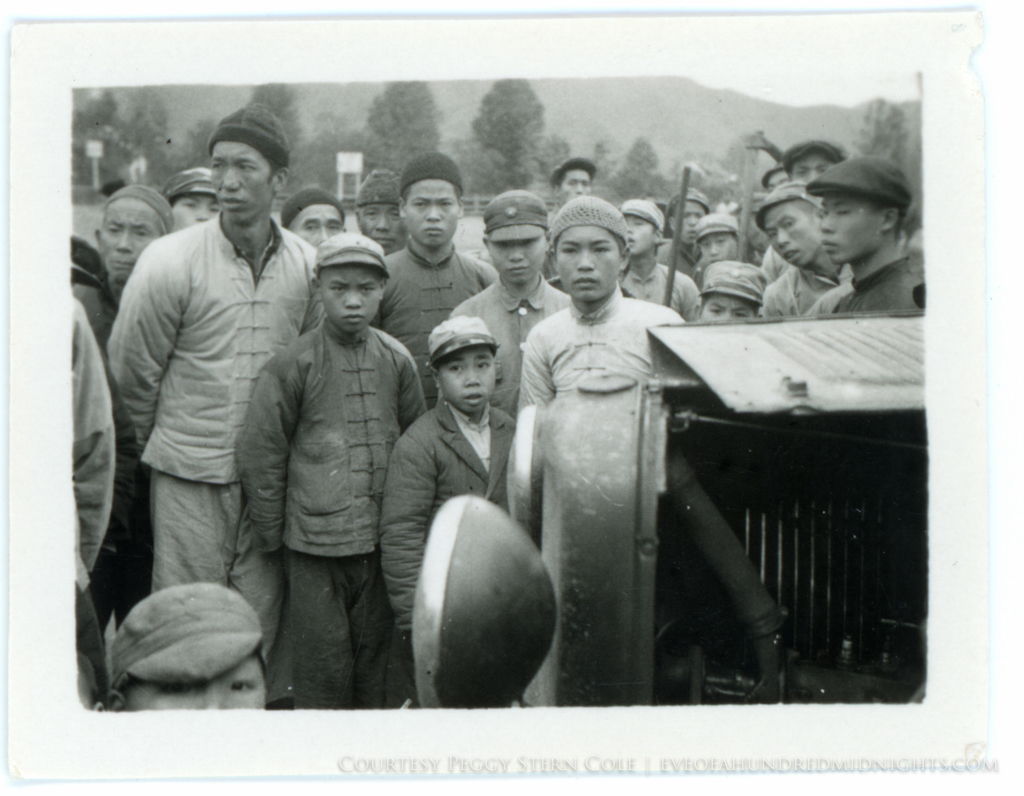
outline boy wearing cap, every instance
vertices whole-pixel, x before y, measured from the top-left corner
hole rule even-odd
[[[800,182],[805,184],[825,173],[829,168],[845,160],[846,155],[841,146],[823,140],[807,140],[794,145],[783,153],[781,162],[790,180]]]
[[[356,201],[356,211],[359,228],[362,234],[378,242],[384,249],[385,255],[389,255],[403,248],[407,242],[407,231],[399,211],[400,197],[400,179],[397,173],[384,169],[377,169],[370,173],[359,188]]]
[[[441,398],[436,407],[421,417],[398,441],[389,465],[381,518],[381,548],[383,568],[396,625],[388,677],[388,705],[396,707],[414,696],[411,640],[413,600],[427,536],[434,516],[446,499],[473,493],[507,509],[507,462],[516,423],[507,413],[490,405],[489,398],[495,387],[495,358],[498,344],[481,318],[457,316],[445,321],[432,331],[429,340],[430,364]]]
[[[314,247],[319,246],[324,240],[345,231],[345,213],[341,201],[329,193],[319,188],[314,187],[301,190],[292,195],[281,208],[281,225],[296,234]]]
[[[792,266],[766,288],[764,294],[763,313],[764,317],[798,316],[806,314],[821,296],[852,277],[849,267],[835,264],[824,249],[819,219],[820,200],[810,195],[801,183],[789,183],[781,186],[767,196],[756,215],[756,224],[770,239],[772,249],[778,252]]]
[[[698,264],[694,271],[693,277],[698,286],[702,285],[705,271],[708,267],[717,262],[738,260],[739,252],[739,239],[738,222],[732,215],[725,213],[715,213],[702,217],[698,223],[695,235],[700,256]]]
[[[210,220],[220,211],[210,169],[203,167],[197,167],[179,172],[171,177],[164,186],[163,192],[172,209],[175,231]]]
[[[403,170],[400,182],[400,214],[410,235],[406,247],[387,256],[387,265],[390,276],[375,324],[402,342],[416,360],[428,408],[437,402],[437,388],[429,362],[427,341],[432,329],[449,317],[455,307],[497,281],[497,275],[492,266],[456,251],[453,241],[462,213],[462,181],[458,166],[448,157],[439,152],[414,158]]]
[[[237,449],[239,473],[247,499],[254,544],[268,554],[283,547],[288,595],[282,630],[289,643],[296,708],[366,708],[383,706],[383,679],[392,621],[380,568],[378,525],[389,457],[398,438],[426,409],[414,361],[401,342],[368,325],[377,311],[388,275],[383,250],[377,243],[359,234],[343,233],[326,240],[318,247],[315,285],[327,316],[321,329],[303,336],[271,360],[258,377]]]
[[[513,416],[517,413],[523,350],[530,331],[542,320],[569,306],[569,296],[547,283],[541,276],[548,250],[547,240],[548,218],[546,205],[539,197],[526,191],[515,190],[503,193],[491,201],[484,210],[485,234],[484,241],[499,276],[499,281],[455,308],[451,316],[481,317],[498,343],[496,358],[496,385],[490,404]]]
[[[678,249],[680,260],[678,269],[692,276],[701,257],[696,243],[697,229],[701,219],[711,212],[710,200],[701,190],[690,187],[688,191],[683,216],[683,228]],[[659,251],[659,261],[670,266],[668,261],[671,251],[671,242],[674,232],[674,225],[679,203],[679,195],[675,195],[669,203],[666,212],[665,241]]]
[[[914,310],[923,309],[923,263],[911,260],[901,242],[901,230],[912,196],[906,177],[896,165],[882,158],[866,156],[854,158],[834,166],[807,186],[808,193],[822,199],[821,229],[824,249],[835,264],[849,263],[853,276],[851,283],[835,288],[822,296],[808,314],[814,314]]]
[[[575,389],[580,379],[594,375],[617,374],[645,381],[651,376],[652,364],[647,328],[664,324],[678,324],[683,321],[673,309],[622,296],[618,281],[629,261],[628,230],[625,219],[617,208],[602,199],[584,196],[570,201],[556,214],[551,230],[555,260],[562,283],[573,301],[570,307],[541,322],[529,335],[524,354],[519,406],[546,405],[559,393]]]
[[[234,591],[215,584],[188,584],[168,588],[152,594],[134,607],[118,630],[111,648],[111,688],[108,703],[112,711],[206,709],[264,709],[266,693],[260,622],[250,605]]]
[[[630,295],[638,299],[662,305],[669,273],[667,265],[657,263],[657,252],[661,239],[661,231],[664,227],[664,215],[655,203],[645,200],[633,199],[624,203],[621,208],[628,229],[629,263],[620,285]],[[688,322],[695,321],[699,312],[700,297],[696,283],[687,274],[677,271],[673,283],[672,297],[669,306]]]
[[[282,231],[270,216],[274,197],[287,181],[288,143],[278,119],[261,105],[249,105],[223,119],[209,140],[213,178],[222,209],[217,219],[164,237],[146,249],[125,291],[109,344],[110,362],[144,451],[142,461],[152,467],[151,501],[154,541],[153,590],[180,583],[215,582],[236,587],[260,614],[267,649],[273,648],[283,591],[281,556],[266,556],[253,548],[247,530],[248,516],[236,465],[235,446],[258,373],[272,356],[322,321],[323,309],[310,287],[316,251],[292,232]]]
[[[761,308],[766,281],[763,273],[758,267],[737,261],[720,261],[709,266],[705,274],[704,284],[701,294],[702,300],[700,318],[700,322],[721,323],[752,319],[759,315]]]

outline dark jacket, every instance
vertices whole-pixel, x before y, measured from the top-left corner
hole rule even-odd
[[[511,417],[495,407],[490,407],[490,472],[486,470],[469,442],[459,429],[448,405],[442,402],[417,421],[396,444],[389,464],[380,524],[382,564],[397,626],[402,629],[411,629],[414,595],[430,525],[441,505],[450,498],[466,494],[479,495],[507,510],[507,461],[516,425]]]

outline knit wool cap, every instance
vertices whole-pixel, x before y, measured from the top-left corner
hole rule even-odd
[[[819,209],[821,205],[819,200],[815,197],[810,195],[803,184],[796,182],[789,182],[776,187],[764,200],[756,215],[757,226],[763,231],[765,230],[765,218],[768,211],[772,208],[791,201],[803,201],[807,203],[814,209]]]
[[[375,169],[368,175],[359,188],[355,206],[360,207],[371,204],[389,204],[398,205],[400,201],[400,193],[399,175],[391,170],[383,169]]]
[[[621,212],[612,204],[595,196],[578,196],[563,205],[551,224],[550,233],[553,246],[557,244],[559,236],[568,228],[581,226],[596,226],[606,229],[624,242],[628,235],[628,228]]]
[[[572,157],[560,164],[552,173],[550,182],[553,188],[558,188],[563,181],[567,172],[573,170],[582,170],[587,172],[592,181],[595,177],[597,170],[596,164],[590,159],[583,157]]]
[[[385,263],[385,256],[383,248],[376,241],[357,233],[342,232],[329,238],[318,244],[315,271],[318,276],[321,269],[328,266],[345,265],[365,265],[378,268],[386,279],[389,273]]]
[[[428,338],[430,365],[436,365],[440,359],[459,350],[476,345],[487,345],[496,353],[498,344],[483,320],[479,317],[457,316],[445,321],[433,329]]]
[[[172,210],[170,205],[163,195],[152,188],[138,184],[131,184],[120,189],[110,196],[104,206],[104,212],[113,203],[121,199],[130,198],[138,199],[151,207],[157,214],[162,224],[161,234],[166,234],[173,229],[174,224]]]
[[[233,668],[260,649],[262,634],[259,620],[254,610],[238,593],[218,584],[196,583],[170,587],[153,593],[133,608],[118,631],[111,647],[111,681],[116,689],[126,674],[141,680],[166,683],[191,683],[208,681]]]
[[[625,202],[621,207],[622,216],[634,216],[650,223],[655,226],[659,234],[660,234],[664,227],[664,215],[655,203],[647,200],[633,199]]]
[[[328,192],[316,187],[301,190],[292,195],[283,205],[281,211],[281,221],[284,228],[289,228],[292,222],[298,214],[307,208],[316,205],[327,205],[335,207],[338,211],[343,225],[345,221],[345,212],[340,200]]]
[[[409,162],[402,171],[400,182],[400,194],[404,195],[408,187],[419,181],[433,179],[447,181],[455,187],[460,196],[463,192],[461,173],[456,163],[449,157],[441,153],[430,153],[418,157]]]
[[[729,214],[723,213],[717,213],[704,216],[698,223],[696,230],[696,241],[700,241],[704,237],[711,234],[722,232],[733,234],[738,240],[739,234],[738,227],[738,223],[735,217]]]
[[[212,154],[215,144],[220,141],[240,142],[249,145],[261,153],[271,163],[280,167],[288,167],[290,150],[286,135],[278,119],[269,109],[258,103],[254,103],[244,107],[224,118],[211,136],[208,143],[208,152]]]
[[[818,152],[834,163],[839,163],[846,159],[845,151],[840,146],[824,140],[808,140],[794,145],[784,152],[781,162],[787,173],[791,173],[795,161],[813,152]]]
[[[172,203],[176,198],[188,194],[202,194],[216,197],[217,193],[212,181],[212,173],[210,169],[203,167],[197,167],[178,172],[168,179],[163,188],[163,193],[168,202]]]
[[[763,294],[767,284],[766,276],[759,267],[736,261],[719,261],[708,266],[704,274],[701,296],[713,293],[729,295],[761,305],[763,301]]]
[[[909,184],[903,172],[891,161],[879,157],[865,156],[853,158],[830,168],[807,185],[807,192],[813,196],[846,195],[858,196],[883,206],[905,209],[911,204],[912,194]]]
[[[533,193],[523,190],[511,190],[503,193],[492,199],[484,209],[483,217],[485,225],[485,233],[491,241],[531,239],[541,236],[548,227],[548,212],[544,201]]]

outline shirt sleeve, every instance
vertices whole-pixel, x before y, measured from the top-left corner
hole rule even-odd
[[[427,411],[422,385],[415,362],[406,348],[402,346],[400,350],[396,351],[396,362],[398,366],[399,384],[399,409],[398,416],[400,429],[403,433],[421,416]]]
[[[700,292],[692,278],[682,273],[677,273],[673,288],[673,298],[671,308],[687,322],[691,323],[698,321],[700,308]]]
[[[537,333],[537,326],[527,337],[526,348],[523,355],[518,411],[530,405],[545,405],[555,398],[556,391],[550,365],[545,354],[543,340]]]

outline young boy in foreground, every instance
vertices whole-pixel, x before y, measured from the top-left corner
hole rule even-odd
[[[756,318],[760,314],[766,282],[766,278],[760,268],[744,263],[733,261],[720,261],[709,266],[704,277],[704,284],[701,295],[701,305],[700,322],[722,323]]]
[[[259,375],[237,450],[237,460],[256,544],[267,553],[283,546],[288,595],[281,627],[292,661],[295,708],[382,707],[383,683],[392,618],[381,574],[378,525],[389,456],[397,439],[426,409],[414,359],[400,342],[368,324],[377,311],[388,275],[381,246],[362,235],[343,233],[325,240],[318,248],[314,287],[319,292],[326,316],[321,328],[304,336],[273,358]]]
[[[422,416],[396,444],[387,475],[381,519],[381,548],[383,568],[396,625],[389,666],[387,704],[396,707],[415,697],[411,635],[414,596],[430,525],[439,507],[450,498],[473,493],[507,509],[506,466],[516,425],[510,416],[488,403],[495,386],[495,355],[498,345],[481,318],[456,316],[437,326],[428,337],[429,361],[441,397],[436,407]]]

